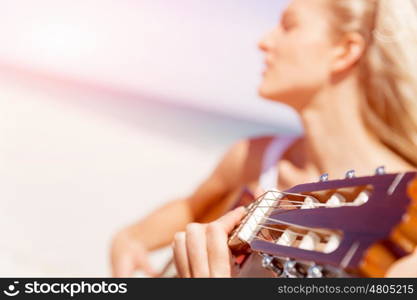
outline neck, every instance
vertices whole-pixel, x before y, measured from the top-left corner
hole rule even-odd
[[[333,178],[341,178],[349,169],[355,169],[359,176],[371,175],[378,166],[385,166],[388,172],[397,172],[407,170],[410,166],[380,143],[367,129],[360,114],[360,102],[363,96],[355,79],[346,79],[326,87],[312,99],[311,104],[300,112],[301,117],[305,130],[305,137],[302,142],[302,148],[310,169],[314,169],[318,173],[328,173]]]

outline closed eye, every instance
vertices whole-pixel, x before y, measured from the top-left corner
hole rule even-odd
[[[297,23],[294,16],[291,14],[287,12],[286,12],[282,15],[281,19],[280,24],[283,30],[285,31],[289,31],[295,27],[296,27]]]

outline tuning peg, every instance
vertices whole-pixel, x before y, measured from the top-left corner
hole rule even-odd
[[[355,170],[350,170],[346,173],[345,178],[347,179],[351,179],[355,178]]]
[[[266,254],[262,255],[262,267],[267,268],[265,269],[270,269],[272,265],[273,257],[268,255],[264,255]]]
[[[326,173],[322,175],[321,175],[319,180],[321,181],[319,182],[325,182],[329,180],[329,175],[330,174]]]
[[[376,175],[385,175],[386,173],[385,166],[381,166],[377,168],[375,172]]]
[[[297,262],[292,260],[289,260],[284,263],[284,265],[283,276],[287,278],[301,278],[302,276],[302,274],[298,272],[297,267]]]
[[[266,254],[262,254],[263,259],[262,260],[262,267],[268,270],[273,272],[279,277],[281,276],[283,272],[283,268],[278,260],[274,257]]]
[[[314,265],[310,267],[307,272],[307,278],[322,278],[324,277],[323,272],[323,267],[316,265]]]

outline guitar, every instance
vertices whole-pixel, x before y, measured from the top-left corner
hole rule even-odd
[[[248,206],[248,213],[239,226],[234,230],[229,239],[229,245],[235,261],[235,277],[260,277],[264,278],[277,277],[292,278],[357,277],[383,277],[392,264],[413,252],[417,245],[417,171],[401,174],[385,174],[384,169],[379,167],[375,176],[356,178],[353,171],[348,172],[345,179],[330,181],[326,174],[321,177],[320,182],[300,185],[283,192],[276,190],[266,192]],[[248,202],[252,195],[247,191],[243,191],[238,206]],[[168,266],[161,276],[167,277]]]

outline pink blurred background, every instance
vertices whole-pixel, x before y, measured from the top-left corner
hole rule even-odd
[[[119,228],[143,216],[170,199],[189,193],[212,169],[218,159],[232,142],[248,136],[300,132],[300,126],[294,113],[284,106],[267,102],[259,98],[256,92],[264,65],[256,43],[278,20],[280,11],[286,0],[217,0],[211,1],[169,0],[71,0],[2,0],[0,6],[0,207],[0,276],[109,276],[108,248],[111,235]],[[169,254],[169,250],[154,254],[154,263],[161,265]]]

